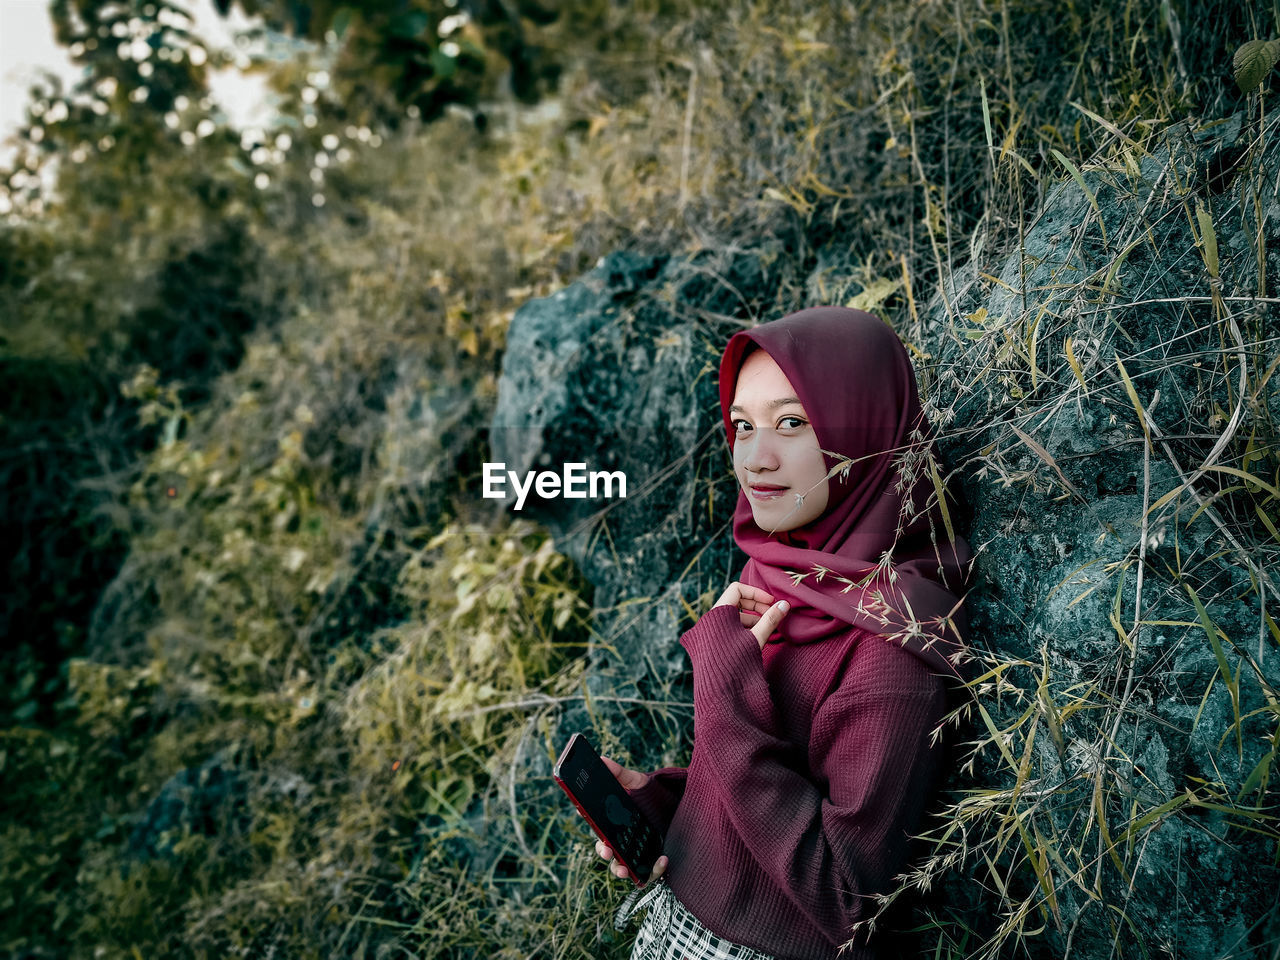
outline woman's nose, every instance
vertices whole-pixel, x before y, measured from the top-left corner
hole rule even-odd
[[[749,473],[757,473],[763,470],[772,470],[777,469],[779,462],[776,446],[776,438],[771,430],[761,429],[756,431],[754,435],[747,445],[743,462],[744,469]]]

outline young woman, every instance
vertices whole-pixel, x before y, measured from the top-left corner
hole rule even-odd
[[[634,892],[618,913],[620,926],[636,908],[647,907],[631,958],[834,959],[855,923],[875,912],[874,894],[888,892],[931,792],[942,745],[931,735],[946,713],[947,684],[963,684],[968,625],[962,602],[973,554],[963,538],[949,539],[925,453],[933,444],[906,349],[891,329],[870,313],[820,306],[734,334],[719,365],[721,407],[740,491],[734,519],[734,540],[749,558],[739,578],[680,640],[693,663],[694,745],[689,766],[645,774],[606,762],[666,838],[654,881]],[[874,934],[842,954],[841,958],[878,958]],[[595,845],[617,877],[627,875],[606,844]]]

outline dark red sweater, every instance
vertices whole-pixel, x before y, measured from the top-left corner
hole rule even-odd
[[[689,767],[658,770],[632,797],[665,833],[666,878],[673,892],[691,913],[717,935],[788,960],[834,959],[852,924],[876,911],[872,893],[886,893],[906,860],[907,834],[918,827],[942,746],[930,746],[930,733],[945,714],[945,684],[922,660],[895,643],[860,628],[810,644],[768,643],[762,650],[734,606],[714,606],[680,640],[692,660],[694,687],[694,745]],[[873,945],[841,954],[841,960],[879,958]]]

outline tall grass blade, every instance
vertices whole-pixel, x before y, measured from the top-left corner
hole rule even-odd
[[[1127,393],[1137,413],[1148,447],[1152,446],[1151,438],[1145,411],[1137,395],[1130,378],[1117,353],[1115,359],[1118,367]]]
[[[1106,231],[1105,226],[1096,197],[1086,183],[1079,169],[1068,158],[1055,148],[1051,148],[1051,152],[1068,171],[1077,184],[1081,188],[1094,211],[1098,216],[1103,239],[1106,240]]]
[[[1215,230],[1211,215],[1206,209],[1201,201],[1197,200],[1196,205],[1196,217],[1199,229],[1202,256],[1211,277],[1215,279],[1219,279],[1219,266],[1218,249]]]
[[[1239,759],[1243,760],[1240,706],[1240,696],[1238,675],[1233,675],[1227,662],[1224,651],[1217,635],[1217,629],[1210,619],[1206,609],[1192,586],[1184,582],[1185,587],[1196,609],[1201,625],[1211,644],[1223,682],[1227,685],[1231,698],[1234,720],[1233,727],[1236,733]]]
[[[1072,338],[1068,335],[1064,344],[1066,356],[1071,369],[1083,389],[1088,393],[1088,386],[1084,378],[1082,368],[1074,353]]]

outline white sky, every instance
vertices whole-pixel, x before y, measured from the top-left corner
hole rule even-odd
[[[72,63],[65,50],[55,42],[47,0],[0,0],[0,167],[8,166],[16,150],[8,142],[10,137],[21,124],[27,103],[29,86],[39,78],[41,68],[62,76],[65,87],[70,87],[78,78],[80,68]],[[241,75],[237,70],[224,70],[211,75],[210,82],[213,99],[226,112],[236,129],[265,121],[270,112],[267,106],[268,93],[262,77]],[[195,22],[192,30],[212,49],[231,48],[236,31],[252,24],[235,7],[226,21],[214,9],[212,0],[185,0],[181,5],[186,7]]]

